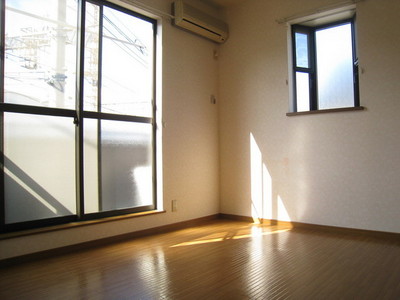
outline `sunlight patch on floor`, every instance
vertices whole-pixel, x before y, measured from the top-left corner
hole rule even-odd
[[[221,242],[231,240],[235,240],[249,238],[254,238],[269,235],[287,232],[291,230],[291,228],[279,229],[267,231],[259,230],[252,230],[256,227],[253,227],[251,231],[247,230],[244,232],[239,232],[233,235],[228,232],[220,233],[218,237],[213,237],[207,236],[200,239],[196,239],[191,241],[181,243],[171,246],[171,248],[186,246],[190,246],[197,245],[212,243]]]

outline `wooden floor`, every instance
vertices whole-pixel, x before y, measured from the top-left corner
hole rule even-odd
[[[354,236],[285,227],[258,225],[226,220],[216,220],[201,226],[132,240],[120,243],[0,269],[0,299],[209,299],[400,299],[400,243],[394,240],[386,241],[364,236]]]

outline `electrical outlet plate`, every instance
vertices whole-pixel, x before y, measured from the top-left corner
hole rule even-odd
[[[178,211],[177,210],[177,200],[172,200],[171,203],[171,210],[174,212]]]

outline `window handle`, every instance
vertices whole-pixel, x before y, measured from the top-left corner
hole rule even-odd
[[[78,117],[75,116],[73,122],[76,126],[79,126],[79,121]]]

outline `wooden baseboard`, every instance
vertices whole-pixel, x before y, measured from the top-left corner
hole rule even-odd
[[[293,224],[292,222],[282,221],[270,219],[255,219],[252,217],[236,215],[219,213],[219,218],[224,219],[239,221],[251,223],[259,223],[264,225],[279,226],[292,227],[293,229]]]
[[[181,229],[197,226],[219,218],[219,214],[217,214],[208,216],[186,221],[166,225],[152,228],[114,236],[91,241],[81,243],[47,250],[24,255],[0,260],[0,267],[2,267],[24,263],[25,263],[53,256],[61,255],[92,248],[97,247],[141,237],[169,232]]]
[[[103,223],[112,222],[128,219],[135,218],[144,217],[152,215],[165,213],[167,211],[161,210],[150,210],[152,211],[147,211],[135,213],[116,216],[107,217],[99,219],[83,221],[69,223],[32,229],[0,234],[0,240],[10,239],[25,236],[31,236],[37,234],[41,234],[49,232],[67,230],[74,228],[95,225]]]
[[[295,229],[305,229],[315,231],[320,231],[329,232],[337,234],[348,235],[367,236],[373,238],[383,239],[388,240],[395,240],[400,242],[400,233],[368,230],[333,226],[312,224],[308,223],[283,221],[271,219],[259,219],[258,221],[264,225],[279,226],[289,226]],[[219,218],[239,221],[249,222],[253,223],[255,221],[252,217],[220,213]]]
[[[251,217],[237,215],[229,214],[220,213],[219,216],[220,219],[225,219],[238,221],[249,222],[251,223],[254,222],[253,218]]]
[[[342,227],[323,225],[311,224],[307,223],[295,222],[290,222],[294,228],[311,230],[315,231],[319,231],[330,232],[334,234],[348,235],[359,236],[363,236],[380,239],[389,240],[395,240],[400,242],[400,233],[390,232],[378,231],[361,229]]]

